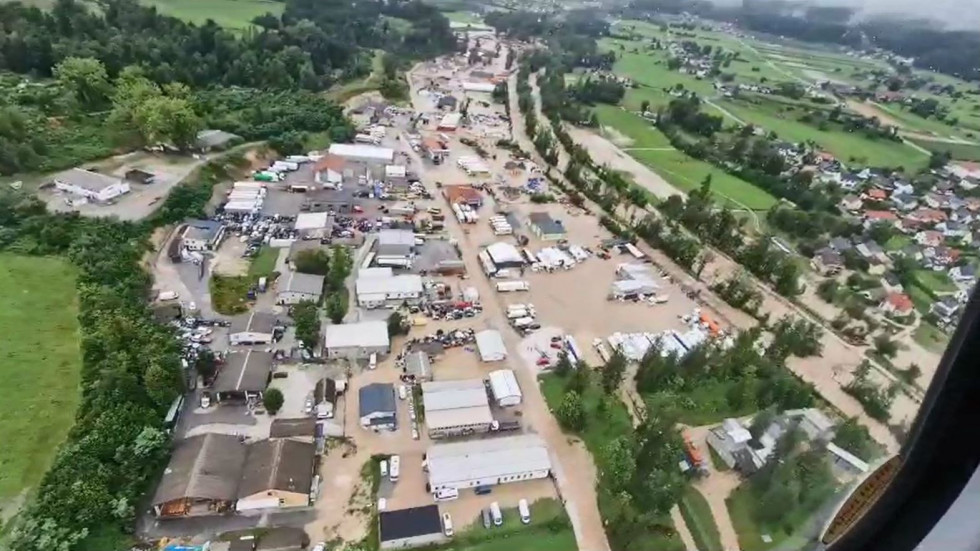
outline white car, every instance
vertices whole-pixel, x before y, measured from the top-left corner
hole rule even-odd
[[[415,440],[419,440],[420,436],[419,430],[416,426],[412,426],[412,438]]]
[[[397,455],[392,455],[390,458],[390,462],[389,479],[393,482],[397,482],[399,478],[400,472],[400,457]]]
[[[325,551],[326,549],[326,543],[324,542],[318,542],[312,549],[312,551]]]
[[[442,518],[443,528],[444,533],[448,538],[454,535],[452,520],[450,515],[448,512],[443,514]]]
[[[304,413],[309,414],[313,413],[314,405],[314,400],[312,396],[306,398],[304,405]]]
[[[388,461],[383,459],[380,463],[380,473],[381,477],[387,477],[388,475]]]
[[[387,502],[385,498],[379,498],[378,501],[378,511],[385,511],[387,506]]]
[[[398,389],[398,393],[399,397],[402,401],[406,399],[408,394],[406,385],[401,384],[403,385],[399,385]]]

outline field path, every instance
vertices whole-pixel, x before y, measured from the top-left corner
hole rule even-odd
[[[733,114],[731,112],[717,104],[712,101],[711,98],[704,98],[705,103],[709,105],[720,112],[725,116],[744,126],[748,124],[747,123]]]
[[[691,533],[687,526],[685,521],[680,512],[679,506],[675,505],[670,511],[671,519],[686,550],[687,551],[698,551],[697,546]]]

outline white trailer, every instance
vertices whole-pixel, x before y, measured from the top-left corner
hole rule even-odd
[[[516,281],[499,281],[496,286],[498,292],[507,292],[528,291],[530,287],[528,281],[518,280]]]

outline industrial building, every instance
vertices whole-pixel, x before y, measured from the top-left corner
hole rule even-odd
[[[288,439],[271,439],[256,442],[248,446],[248,451],[238,488],[236,510],[241,511],[264,509],[283,509],[293,507],[304,507],[309,505],[312,491],[316,448],[315,444]]]
[[[495,268],[494,272],[501,269],[512,268],[518,268],[525,265],[525,258],[515,246],[506,242],[497,242],[488,246],[480,256],[485,258],[491,262],[491,266]]]
[[[480,379],[450,381],[428,382],[422,383],[423,403],[426,424],[430,438],[438,438],[486,432],[489,431],[493,418],[490,410],[486,387]]]
[[[211,387],[216,396],[218,401],[239,400],[247,400],[251,398],[260,398],[267,387],[270,379],[273,367],[273,356],[271,352],[248,350],[249,351],[230,352],[226,355],[224,365],[222,365]]]
[[[333,217],[327,212],[301,212],[296,217],[294,224],[294,229],[299,233],[300,237],[315,238],[329,237],[333,224]]]
[[[319,302],[321,298],[324,284],[325,277],[320,275],[307,274],[290,270],[289,274],[284,275],[279,284],[277,296],[277,304],[287,305],[292,304],[296,304],[302,301],[308,301]]]
[[[554,219],[547,213],[539,212],[529,213],[527,220],[528,226],[532,233],[542,240],[547,241],[555,241],[564,239],[566,235],[566,231],[561,222]]]
[[[353,360],[361,360],[366,359],[372,354],[385,355],[390,352],[390,341],[386,322],[381,320],[354,323],[327,325],[324,343],[327,359],[347,358]]]
[[[55,175],[52,179],[56,189],[82,197],[90,201],[104,203],[130,192],[130,185],[122,179],[79,168],[74,168]]]
[[[376,255],[375,262],[380,266],[402,266],[407,267],[411,265],[411,260],[416,244],[416,240],[414,232],[407,230],[384,229],[378,233],[377,244],[375,251]],[[393,258],[394,262],[388,263],[383,259]]]
[[[515,374],[513,370],[507,369],[503,369],[490,372],[489,377],[490,388],[493,395],[494,399],[499,407],[507,407],[519,405],[522,400],[522,393]]]
[[[405,358],[403,370],[405,374],[413,378],[414,381],[418,383],[427,381],[431,381],[433,377],[432,373],[431,362],[427,353],[423,351],[417,351],[409,353]]]
[[[246,457],[247,449],[237,436],[212,433],[208,433],[183,439],[177,443],[151,502],[154,513],[159,518],[176,518],[220,514],[232,509],[236,500],[238,483]]]
[[[421,300],[423,290],[422,277],[412,274],[386,276],[362,275],[356,280],[356,293],[358,305],[364,308],[394,307],[406,303],[414,304]]]
[[[660,287],[657,277],[653,272],[649,265],[643,264],[624,263],[619,265],[616,272],[617,280],[612,283],[609,298],[621,298],[633,295],[646,295],[655,293]]]
[[[427,453],[428,482],[432,491],[447,488],[463,489],[545,478],[550,474],[551,468],[549,453],[544,441],[537,434],[522,435],[431,445]]]
[[[328,154],[337,156],[349,161],[355,161],[371,163],[392,164],[394,157],[394,149],[371,145],[334,143],[329,146]]]
[[[219,221],[209,220],[190,220],[185,223],[186,225],[180,237],[181,246],[192,251],[203,251],[216,250],[219,246],[225,234],[225,227],[223,223]]]
[[[476,332],[475,337],[476,345],[482,361],[489,362],[504,361],[507,357],[507,350],[502,337],[499,331],[491,329]]]
[[[441,543],[447,540],[443,533],[440,513],[437,505],[429,505],[420,507],[390,511],[382,511],[378,513],[380,549],[400,549]]]
[[[360,388],[358,393],[359,401],[358,405],[360,423],[362,427],[376,431],[383,430],[395,430],[397,426],[397,404],[394,386],[388,383],[373,383]]]
[[[270,313],[252,311],[254,312],[237,317],[232,320],[229,332],[229,344],[234,345],[241,345],[270,344],[273,340],[276,327],[280,326],[277,315]]]

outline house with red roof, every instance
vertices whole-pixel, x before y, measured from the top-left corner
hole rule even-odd
[[[914,304],[907,294],[895,292],[891,292],[886,295],[878,308],[884,313],[892,315],[903,316],[911,314],[914,310]]]

